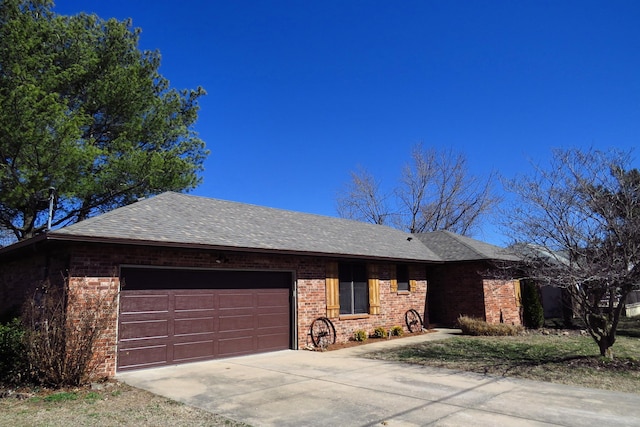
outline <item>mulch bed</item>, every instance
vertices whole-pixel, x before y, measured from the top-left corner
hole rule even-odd
[[[366,341],[356,341],[352,339],[346,342],[332,344],[328,346],[326,350],[329,351],[336,350],[353,347],[364,345],[391,340],[396,340],[414,336],[436,332],[433,328],[428,330],[424,330],[421,332],[410,333],[406,333],[401,336],[393,336],[382,338],[373,337],[369,337]]]

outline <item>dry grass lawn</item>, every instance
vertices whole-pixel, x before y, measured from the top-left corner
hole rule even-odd
[[[633,393],[640,393],[640,318],[623,319],[616,342],[613,347],[614,361],[599,356],[598,348],[592,338],[577,331],[552,331],[547,334],[541,333],[531,333],[519,336],[487,337],[461,336],[441,341],[437,341],[374,352],[366,356],[372,358],[405,362],[492,375],[522,378],[578,386]]]
[[[158,426],[187,426],[191,427],[206,426],[226,426],[231,427],[246,426],[246,424],[236,422],[214,414],[176,402],[124,384],[113,381],[101,384],[95,389],[88,388],[69,390],[15,392],[8,396],[0,399],[0,426],[42,426],[53,427],[98,426],[139,426],[143,427]]]

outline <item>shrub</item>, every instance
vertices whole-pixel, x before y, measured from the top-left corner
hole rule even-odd
[[[404,331],[402,327],[397,325],[395,326],[393,326],[391,330],[391,335],[394,336],[402,336],[404,333]]]
[[[380,326],[375,328],[374,331],[371,336],[373,338],[383,338],[387,337],[387,332],[385,328]]]
[[[526,327],[534,329],[540,329],[544,324],[544,310],[540,300],[540,296],[537,285],[532,280],[523,280],[521,283],[521,294],[523,314],[523,322]]]
[[[362,329],[359,329],[354,332],[354,336],[353,337],[355,341],[363,342],[367,340],[368,336],[366,331]]]
[[[24,331],[19,320],[17,318],[5,324],[0,324],[0,382],[16,384],[20,382],[25,372],[26,367],[25,358],[25,348],[23,340]]]
[[[68,282],[60,287],[54,287],[45,282],[24,305],[22,320],[25,330],[24,334],[25,352],[30,376],[34,383],[52,387],[75,386],[88,382],[100,361],[94,354],[95,345],[109,326],[112,319],[118,296],[97,292],[90,288],[86,281],[77,285],[73,292],[69,292]]]
[[[524,331],[521,326],[504,324],[490,324],[482,320],[466,316],[460,316],[457,322],[464,335],[485,336],[512,336],[520,334]]]

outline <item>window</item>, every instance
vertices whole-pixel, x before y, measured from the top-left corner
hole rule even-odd
[[[338,272],[339,278],[339,292],[340,314],[363,314],[368,313],[368,287],[367,270],[365,264],[348,263],[340,263]]]
[[[407,265],[396,265],[397,291],[410,291],[409,280],[409,269]]]

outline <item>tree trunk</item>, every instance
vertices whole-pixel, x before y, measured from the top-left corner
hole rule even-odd
[[[608,334],[600,335],[596,341],[599,347],[601,357],[602,356],[613,360],[614,357],[612,348],[616,340],[616,336],[615,331],[610,330]]]
[[[600,351],[600,355],[603,357],[609,358],[609,359],[613,360],[613,356],[612,345],[610,342],[609,336],[605,337],[602,337],[600,341],[598,343]]]

